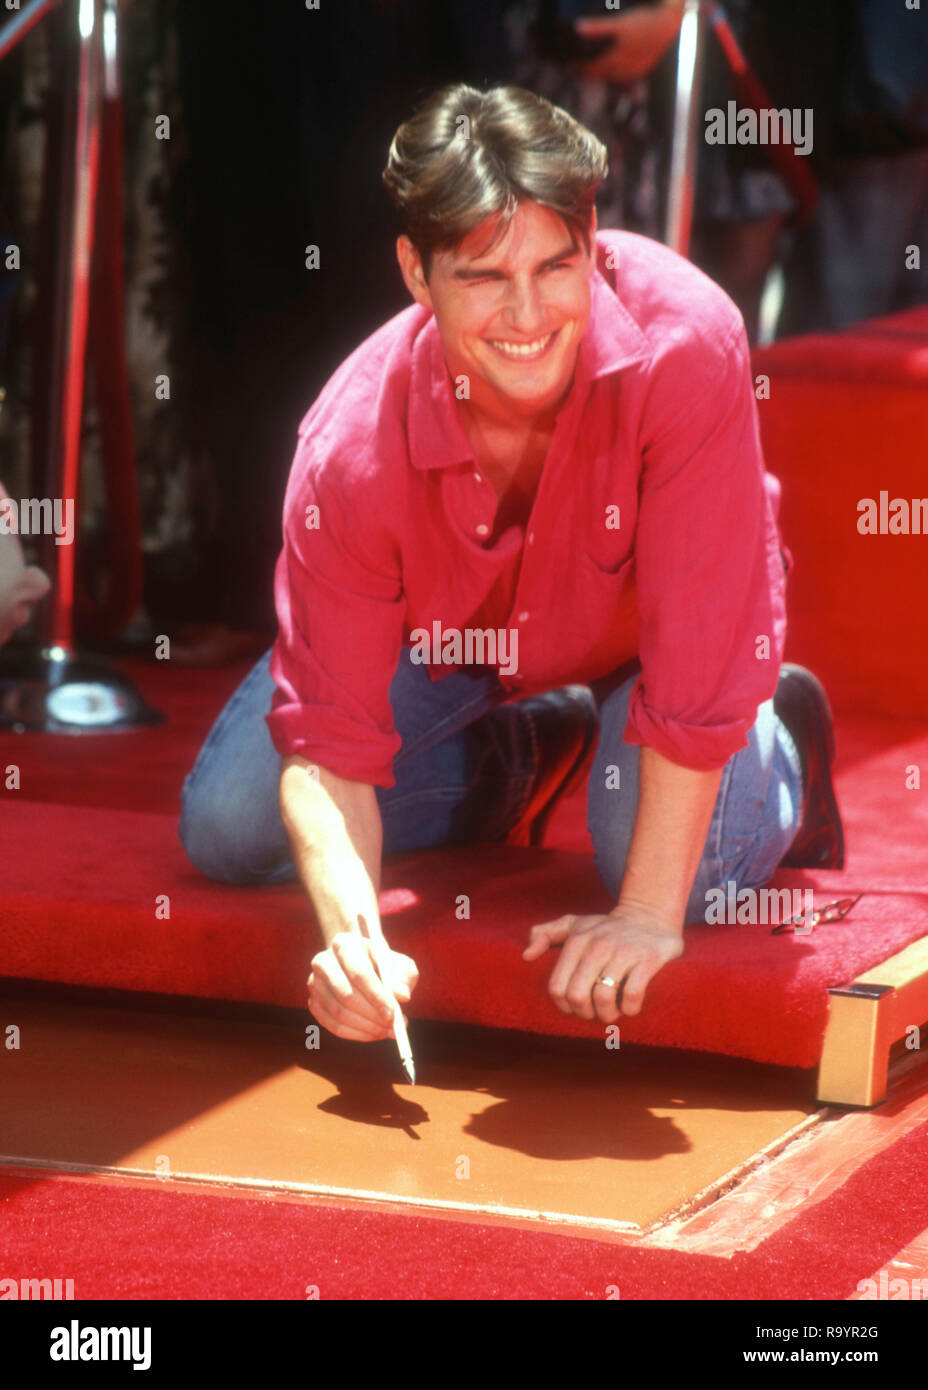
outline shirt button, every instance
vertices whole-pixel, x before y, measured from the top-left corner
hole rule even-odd
[[[527,543],[530,544],[534,543],[535,536],[535,532],[529,532],[527,538]]]
[[[476,534],[483,537],[489,534],[489,526],[484,523],[480,523],[475,527]]]
[[[523,611],[518,614],[518,621],[521,623],[527,621],[530,615],[528,611]]]
[[[474,477],[478,483],[483,483],[483,478],[479,471],[474,471]]]

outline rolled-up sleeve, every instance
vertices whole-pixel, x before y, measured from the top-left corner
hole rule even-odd
[[[388,693],[402,646],[405,606],[398,561],[394,561],[390,540],[379,530],[382,511],[371,498],[361,498],[362,481],[349,482],[330,462],[324,469],[305,457],[307,442],[303,440],[297,452],[284,506],[284,542],[275,573],[275,600],[279,627],[269,669],[276,686],[267,723],[274,747],[282,756],[298,754],[345,778],[387,788],[394,786],[393,759],[400,746]]]
[[[674,763],[696,770],[716,770],[745,745],[759,706],[776,688],[786,629],[784,572],[776,523],[766,481],[746,336],[740,320],[719,348],[688,346],[668,355],[652,387],[650,436],[644,443],[635,549],[641,671],[631,695],[624,742],[651,746]]]

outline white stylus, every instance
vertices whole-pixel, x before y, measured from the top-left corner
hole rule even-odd
[[[363,915],[358,913],[358,923],[362,934],[369,940],[377,969],[385,988],[393,1001],[394,1014],[392,1027],[404,1070],[410,1082],[415,1085],[415,1067],[408,1036],[399,1004],[394,995],[390,983],[390,974],[386,959],[387,944],[381,932],[371,932]]]

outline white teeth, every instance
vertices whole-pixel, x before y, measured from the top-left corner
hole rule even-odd
[[[539,353],[549,342],[554,335],[551,333],[529,344],[513,344],[495,340],[491,340],[493,346],[508,355],[516,357],[527,357]]]

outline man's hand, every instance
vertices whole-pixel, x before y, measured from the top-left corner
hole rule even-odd
[[[653,8],[631,10],[626,14],[604,17],[578,18],[573,26],[584,39],[611,38],[614,46],[600,56],[579,66],[582,76],[623,85],[629,85],[648,75],[656,66],[678,34],[683,11],[683,0],[666,0]]]
[[[26,566],[17,533],[2,531],[0,535],[0,645],[6,642],[13,633],[29,621],[33,606],[47,594],[51,587],[51,581],[43,571],[35,566]],[[7,495],[0,486],[0,500]]]
[[[315,1018],[331,1032],[343,1038],[366,1041],[380,1040],[392,1036],[393,1007],[387,992],[376,970],[369,939],[356,931],[347,930],[334,935],[328,947],[313,957],[308,982],[308,1006]],[[381,945],[381,950],[390,967],[391,975],[389,983],[399,1004],[408,1004],[418,979],[418,971],[412,959]]]
[[[549,980],[548,992],[560,1011],[609,1024],[622,1015],[639,1014],[647,985],[665,963],[681,955],[684,947],[682,927],[643,908],[620,905],[607,915],[578,916],[570,915],[531,928],[530,943],[522,955],[525,960],[537,960],[550,946],[563,942],[560,958]],[[598,982],[602,974],[616,981],[618,989]]]

